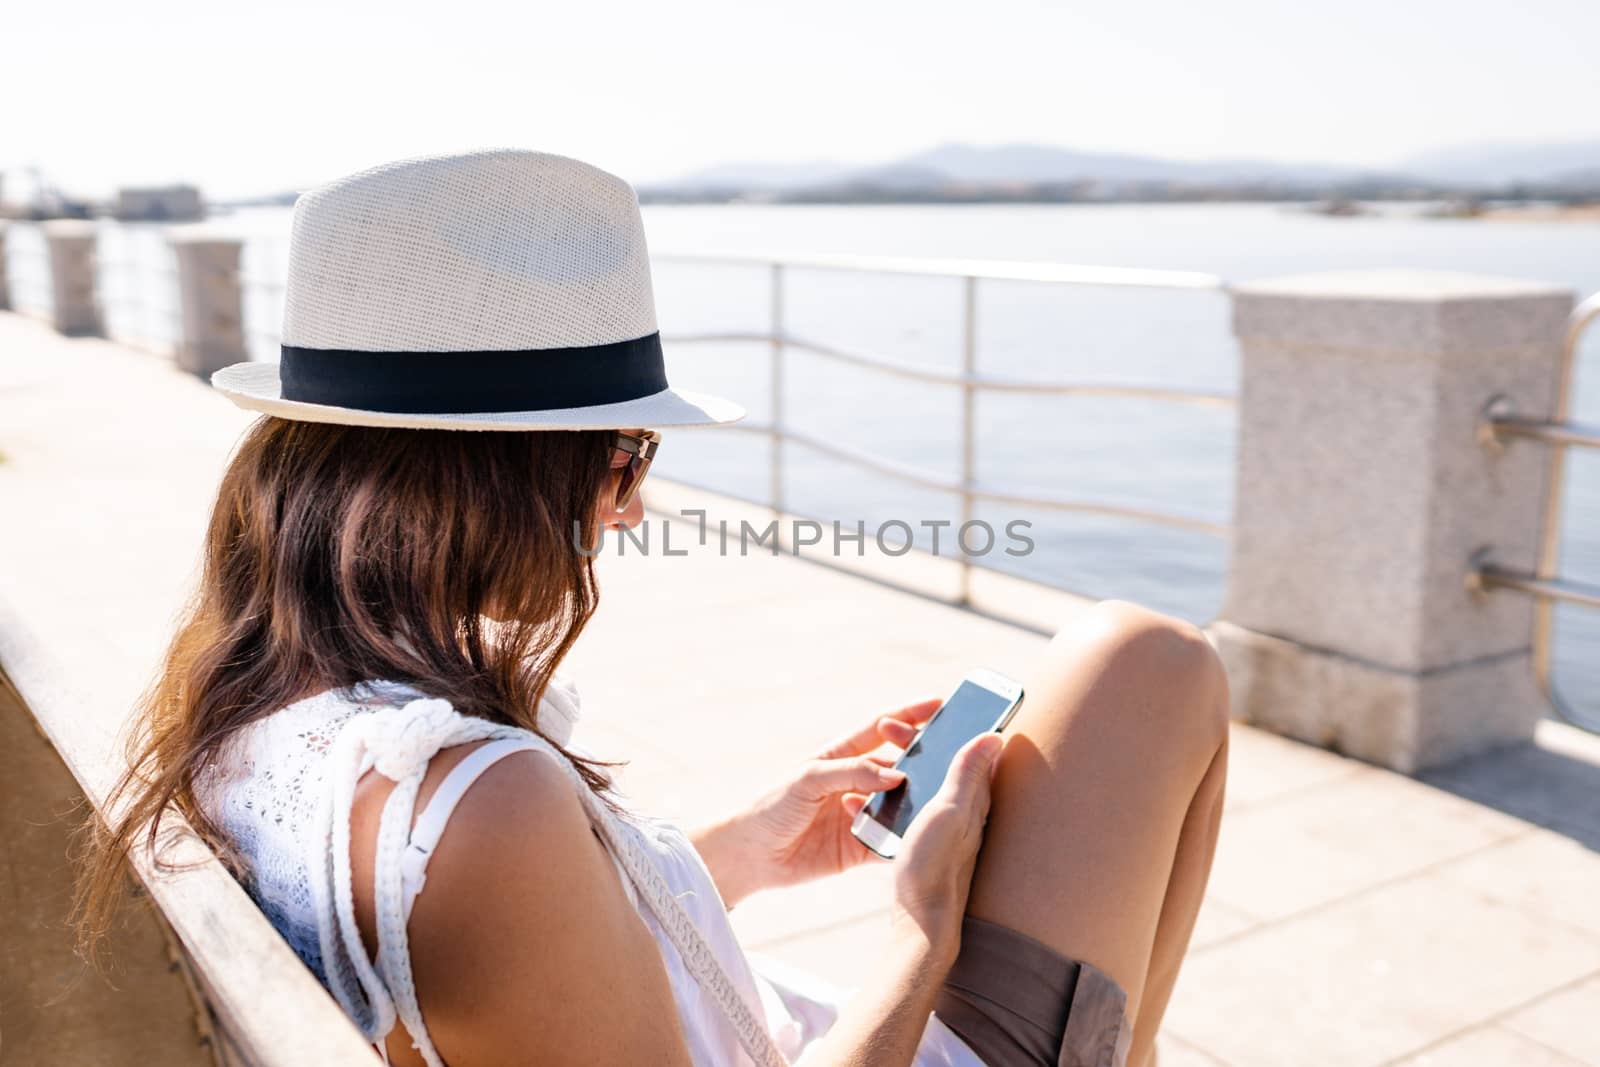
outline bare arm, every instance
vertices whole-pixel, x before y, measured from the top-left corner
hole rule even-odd
[[[882,1067],[911,1064],[940,988],[956,958],[960,943],[960,927],[989,805],[989,785],[1002,740],[989,733],[966,743],[956,756],[941,788],[908,829],[895,864],[895,898],[891,909],[892,933],[889,948],[880,956],[873,972],[827,1033],[803,1054],[800,1067]]]
[[[927,721],[942,701],[926,698],[877,717],[829,744],[779,778],[775,785],[750,805],[726,817],[688,831],[688,835],[711,873],[725,903],[730,909],[750,893],[836,874],[870,860],[870,854],[850,833],[851,822],[873,793],[897,784],[903,776],[888,767],[915,738],[920,724]]]
[[[659,948],[632,905],[565,772],[541,753],[519,751],[485,772],[460,801],[428,866],[428,878],[408,925],[418,997],[430,1035],[450,1067],[532,1062],[548,1065],[691,1065]],[[372,913],[372,843],[388,782],[369,776],[375,787],[358,791],[353,853],[358,918],[369,932]],[[434,784],[468,748],[463,746],[435,759],[424,786],[424,799]],[[421,1063],[399,1031],[387,1043],[396,1064]]]
[[[956,945],[935,946],[917,935],[895,935],[855,995],[823,1037],[812,1043],[797,1062],[797,1067],[881,1067],[911,1064],[927,1025],[934,1000],[954,958]]]
[[[692,828],[686,834],[710,872],[726,907],[730,910],[751,894],[766,887],[755,873],[755,866],[739,841],[742,813]]]

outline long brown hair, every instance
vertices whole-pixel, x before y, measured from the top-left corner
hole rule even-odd
[[[157,674],[137,707],[127,772],[112,795],[110,825],[90,815],[91,854],[79,882],[77,917],[81,947],[92,957],[126,888],[124,862],[133,847],[156,847],[167,806],[175,806],[237,873],[238,865],[222,835],[196,803],[196,783],[230,735],[275,710],[316,693],[379,678],[409,683],[468,715],[536,730],[536,709],[552,675],[599,604],[592,555],[580,549],[596,542],[596,506],[610,469],[610,434],[603,431],[471,431],[359,427],[262,417],[245,434],[222,479],[204,543],[202,573]],[[615,809],[606,763],[568,753],[589,787]]]

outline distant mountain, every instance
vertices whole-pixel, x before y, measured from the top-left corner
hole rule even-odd
[[[1581,197],[1594,194],[1600,172],[1600,140],[1567,144],[1513,144],[1462,146],[1424,153],[1393,167],[1378,168],[1249,159],[1183,160],[1128,154],[1087,152],[1059,146],[1026,143],[986,146],[950,142],[870,166],[817,162],[786,164],[743,163],[707,168],[669,181],[640,185],[641,197],[661,201],[752,199],[785,202],[972,202],[1134,199],[1454,198],[1529,193],[1508,188],[1515,183],[1533,187],[1534,194]]]
[[[1550,178],[1550,182],[1556,185],[1568,187],[1574,189],[1600,189],[1600,165],[1592,168],[1582,170],[1563,172]]]
[[[1060,183],[1089,181],[1209,184],[1255,182],[1319,184],[1374,176],[1362,169],[1311,163],[1286,163],[1246,160],[1183,161],[1144,156],[1085,152],[1061,147],[1033,144],[989,146],[948,143],[880,164],[853,167],[830,163],[768,164],[743,163],[712,167],[648,186],[651,191],[665,194],[714,189],[739,189],[751,191],[788,191],[846,186],[869,186],[892,190],[926,189],[949,183]]]
[[[855,166],[825,161],[790,163],[731,163],[704,168],[664,182],[646,183],[654,188],[676,190],[715,189],[779,190],[831,182],[855,170]]]
[[[1499,142],[1450,147],[1419,154],[1403,163],[1404,170],[1435,180],[1485,185],[1500,185],[1517,182],[1574,182],[1600,171],[1600,139],[1551,144]]]
[[[1269,181],[1323,182],[1362,176],[1364,172],[1355,169],[1315,164],[1278,163],[1246,160],[1182,161],[1135,155],[1094,153],[1038,144],[1016,144],[987,147],[952,143],[929,149],[896,162],[897,167],[937,171],[952,180],[977,182],[1160,181],[1214,182]]]
[[[813,183],[806,188],[813,188],[849,185],[864,185],[893,190],[909,190],[930,188],[948,183],[952,178],[949,173],[934,167],[903,162],[868,168],[846,171],[826,182]]]

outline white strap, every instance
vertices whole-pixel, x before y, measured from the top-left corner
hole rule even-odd
[[[492,741],[479,747],[455,765],[440,784],[412,829],[409,841],[401,859],[404,916],[409,920],[417,896],[426,882],[426,865],[431,854],[435,850],[452,813],[470,786],[485,772],[502,758],[519,751],[542,751],[537,745],[525,739],[512,737]]]
[[[398,782],[384,805],[378,830],[374,877],[376,925],[378,937],[377,969],[392,999],[395,1012],[428,1067],[445,1067],[423,1024],[414,984],[407,931],[407,918],[401,911],[403,896],[401,859],[412,819],[416,798],[426,766],[425,761],[421,768]]]
[[[312,848],[320,848],[321,854],[307,859],[311,870],[324,872],[325,878],[312,877],[312,891],[317,908],[319,941],[324,967],[334,995],[367,1037],[379,1040],[393,1028],[396,1018],[392,999],[363,946],[355,915],[351,855],[350,813],[356,784],[372,764],[353,733],[350,742],[337,744],[329,757],[331,782],[319,805],[319,832],[310,839]]]

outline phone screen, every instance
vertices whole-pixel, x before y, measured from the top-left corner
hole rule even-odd
[[[940,788],[956,753],[970,739],[992,728],[1010,704],[1008,697],[965,680],[912,744],[897,765],[907,775],[900,785],[872,796],[864,810],[872,819],[897,835],[903,836],[918,812]]]

